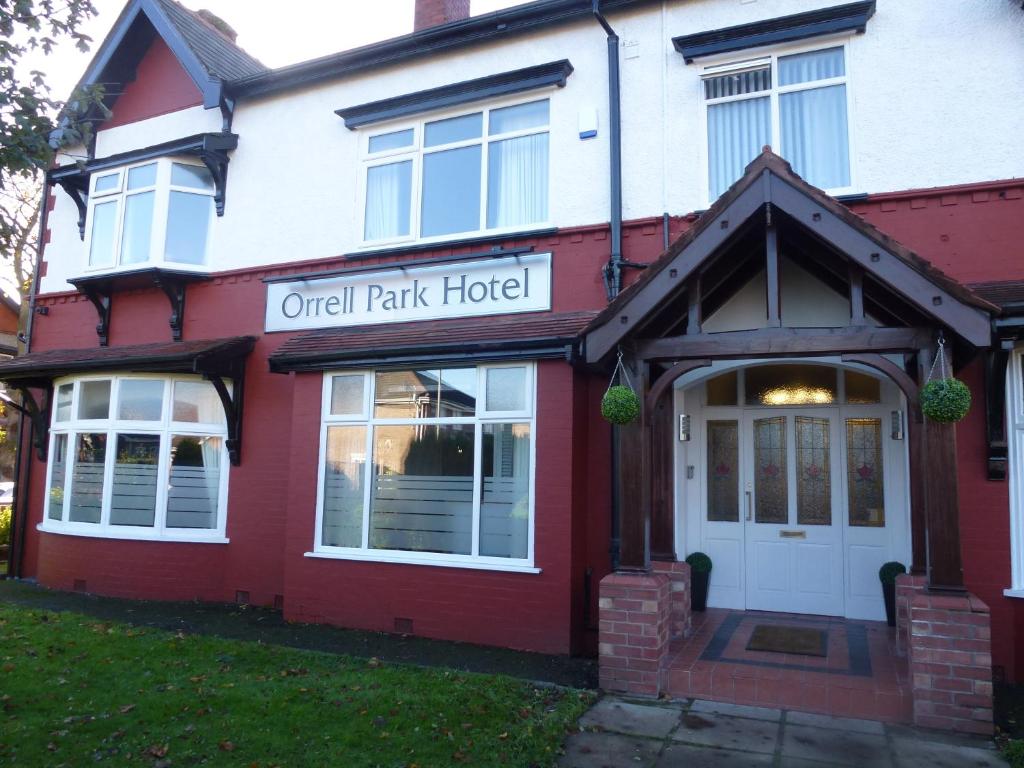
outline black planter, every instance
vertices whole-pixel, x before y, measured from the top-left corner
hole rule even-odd
[[[691,571],[691,611],[704,611],[706,608],[710,575],[709,571],[705,572]]]
[[[893,627],[896,626],[895,591],[895,582],[888,583],[882,582],[882,589],[885,605],[887,621],[888,625]]]

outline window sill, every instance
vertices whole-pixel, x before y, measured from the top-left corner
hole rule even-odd
[[[374,554],[342,553],[319,551],[314,551],[303,554],[308,558],[357,561],[403,565],[417,565],[517,573],[540,574],[542,569],[530,566],[510,565],[452,560],[438,560],[411,556],[399,558],[393,558]]]
[[[1011,588],[1002,590],[1005,597],[1018,598],[1024,598],[1024,589],[1016,589]]]
[[[93,531],[52,527],[41,523],[36,526],[39,531],[52,534],[92,538],[140,541],[149,541],[179,543],[226,544],[230,541],[227,537],[219,535],[189,536],[171,536],[158,533],[130,532],[122,532],[107,530]]]

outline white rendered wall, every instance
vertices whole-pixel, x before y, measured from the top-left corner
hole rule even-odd
[[[596,21],[584,20],[505,41],[488,43],[238,105],[233,130],[241,136],[230,163],[226,216],[215,220],[211,234],[211,269],[221,270],[335,257],[361,248],[360,137],[385,125],[350,132],[334,109],[565,58],[576,68],[564,89],[550,89],[550,222],[560,228],[608,221],[608,130],[606,42]],[[848,36],[847,63],[852,100],[850,128],[853,191],[873,193],[1024,176],[1024,159],[1014,127],[1024,124],[1024,10],[1009,0],[880,0],[864,35]],[[841,4],[835,0],[672,0],[609,16],[622,41],[623,185],[625,219],[686,213],[707,207],[705,138],[700,85],[701,61],[688,65],[672,46],[671,37]],[[97,157],[204,131],[220,130],[220,113],[198,107],[99,132]],[[47,250],[48,272],[41,285],[43,293],[70,289],[65,278],[81,273],[86,255],[74,224],[78,214],[68,196],[57,190],[57,209],[50,215],[51,243]],[[588,140],[578,139],[579,110],[598,109],[599,136]]]

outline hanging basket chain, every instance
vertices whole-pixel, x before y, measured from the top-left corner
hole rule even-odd
[[[612,388],[615,384],[617,375],[621,384],[622,383],[631,390],[635,391],[627,369],[623,362],[623,353],[620,348],[618,352],[616,365],[612,373],[606,392]]]
[[[624,425],[634,421],[639,417],[641,409],[640,400],[634,389],[627,369],[623,362],[623,354],[620,348],[618,358],[610,379],[608,387],[602,399],[601,408],[602,416],[612,424]],[[617,378],[620,383],[615,383]]]
[[[943,380],[951,378],[951,372],[948,367],[944,352],[945,342],[943,335],[940,330],[940,333],[937,342],[937,351],[933,359],[927,381],[931,381],[935,380],[935,369],[937,364],[939,367],[939,380]]]
[[[971,395],[969,388],[961,381],[953,377],[951,368],[945,354],[945,341],[940,331],[937,343],[937,350],[932,362],[927,381],[921,389],[919,395],[922,412],[932,421],[940,423],[954,423],[964,418],[970,409]],[[938,366],[938,378],[936,378],[936,366]]]

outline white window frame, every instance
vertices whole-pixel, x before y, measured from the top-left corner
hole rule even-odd
[[[165,376],[129,373],[112,373],[67,377],[53,382],[53,399],[42,520],[37,526],[38,530],[54,533],[102,538],[203,543],[229,543],[225,533],[226,527],[229,470],[231,466],[226,445],[227,429],[223,418],[217,423],[179,422],[173,420],[173,389],[176,382],[204,383],[201,376]],[[218,495],[217,526],[207,529],[166,527],[166,515],[171,437],[219,437],[222,441]],[[161,439],[157,469],[158,480],[153,527],[109,524],[113,489],[112,481],[116,447],[116,435],[120,433],[159,435]],[[70,522],[69,515],[76,435],[82,433],[105,433],[107,437],[100,523]],[[163,383],[162,415],[159,421],[122,420],[117,418],[121,382],[126,380],[159,381]],[[108,419],[79,419],[78,414],[81,384],[89,381],[111,381]],[[50,498],[56,443],[60,435],[68,435],[61,519],[50,519]],[[58,422],[56,402],[59,386],[73,384],[70,419]]]
[[[1011,573],[1011,586],[1004,590],[1004,595],[1009,597],[1024,598],[1024,346],[1017,346],[1010,355],[1007,368],[1005,397],[1008,452],[1009,514]]]
[[[541,573],[534,565],[535,552],[536,410],[536,365],[529,361],[492,365],[438,366],[443,368],[475,367],[477,374],[476,415],[469,417],[399,418],[377,418],[373,413],[376,370],[340,370],[326,371],[323,378],[314,543],[313,550],[305,553],[305,557],[409,564],[529,573]],[[444,424],[474,424],[474,492],[472,534],[472,554],[466,555],[370,548],[369,539],[373,477],[373,435],[375,426],[438,425]],[[482,481],[482,429],[485,424],[526,423],[530,426],[527,557],[521,559],[479,555],[480,485]],[[333,426],[361,426],[366,428],[362,533],[362,544],[359,548],[324,545],[322,541],[325,473],[328,428]],[[485,410],[486,376],[488,370],[516,367],[526,368],[526,408],[522,411],[489,412]],[[335,375],[344,376],[359,375],[363,377],[363,409],[360,414],[331,415],[332,380]],[[397,370],[422,370],[431,366],[421,365]]]
[[[700,165],[702,176],[702,195],[707,206],[713,203],[710,187],[710,138],[708,130],[708,106],[769,96],[770,101],[771,127],[771,149],[782,156],[781,141],[780,94],[837,85],[846,85],[847,129],[850,185],[842,187],[824,189],[829,195],[836,196],[856,193],[857,185],[854,116],[853,80],[850,63],[850,47],[851,35],[844,34],[837,36],[821,37],[809,42],[766,48],[760,48],[709,57],[704,62],[697,84],[697,98],[702,137]],[[797,54],[810,53],[833,48],[843,48],[845,76],[783,86],[778,86],[778,59]],[[772,87],[766,91],[708,100],[705,96],[704,80],[719,75],[759,68],[767,63],[770,67]]]
[[[208,170],[204,164],[188,157],[169,157],[152,159],[92,173],[90,178],[84,256],[83,274],[131,271],[152,267],[164,267],[179,270],[205,272],[209,271],[213,223],[216,218],[213,200],[217,191],[171,184],[171,176],[173,164],[196,167]],[[210,197],[211,201],[203,263],[195,264],[166,260],[165,255],[171,192],[180,192]],[[149,245],[149,260],[128,264],[120,264],[126,199],[144,192],[154,192],[154,202]],[[94,210],[96,205],[116,200],[113,252],[111,264],[90,264],[93,234]],[[137,190],[127,191],[128,171],[149,165],[156,165],[156,179],[154,184]],[[119,173],[118,185],[114,188],[100,192],[95,191],[98,179]]]
[[[552,226],[551,203],[551,137],[553,100],[542,89],[528,96],[496,101],[483,106],[479,105],[432,113],[414,120],[378,124],[360,136],[361,167],[359,176],[358,209],[358,230],[361,248],[377,248],[394,244],[441,242],[478,236],[499,235],[531,229],[544,229]],[[504,227],[487,228],[489,154],[489,144],[503,140],[538,134],[548,134],[548,215],[546,220]],[[478,229],[424,237],[420,236],[421,220],[423,155],[475,145],[481,145],[480,221]],[[409,235],[371,240],[365,240],[366,205],[368,169],[375,166],[397,163],[405,160],[412,161]],[[549,111],[548,123],[544,126],[491,135],[488,131],[490,111],[547,100]],[[482,114],[481,137],[427,148],[423,144],[426,124],[476,114]],[[370,138],[411,129],[414,139],[410,146],[370,153],[369,146]]]

